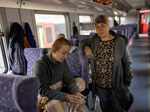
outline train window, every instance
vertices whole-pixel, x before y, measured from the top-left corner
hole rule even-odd
[[[109,17],[108,20],[109,18],[109,23],[110,27],[113,27],[114,23],[114,21],[113,17]]]
[[[2,32],[2,27],[0,23],[0,73],[6,72],[8,67],[6,55],[4,44],[4,40],[3,36],[4,36]]]
[[[2,48],[0,46],[0,73],[4,72],[5,70],[4,60],[3,57]],[[2,41],[1,39],[0,41]]]
[[[126,23],[125,19],[126,21],[125,17],[122,17],[120,18],[121,22],[120,24],[126,24]]]
[[[115,16],[115,20],[119,25],[120,23],[120,21],[118,16]]]
[[[46,47],[47,48],[51,48],[51,47],[53,43],[56,39],[58,34],[61,33],[65,34],[66,36],[67,34],[66,22],[65,15],[49,14],[35,14],[36,23],[39,40],[40,46],[42,48]]]
[[[7,60],[8,62],[6,55],[6,51],[7,47],[6,42],[6,38],[4,36],[3,30],[4,32],[2,25],[3,27],[2,22],[3,24],[2,19],[2,13],[0,9],[0,73],[3,73],[8,71],[8,65]]]
[[[92,20],[93,19],[89,16],[79,16],[80,28],[80,35],[88,35],[92,32],[94,32],[94,26]]]

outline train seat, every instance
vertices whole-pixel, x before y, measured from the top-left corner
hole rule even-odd
[[[41,56],[48,51],[47,50],[46,48],[25,48],[24,50],[24,54],[27,61],[27,76],[32,76],[32,67],[35,61],[41,57],[39,56]]]
[[[0,108],[0,112],[37,112],[37,98],[38,94],[39,82],[38,78],[34,77],[20,76],[16,75],[8,74],[1,73],[0,76]]]
[[[86,82],[86,87],[88,87],[88,61],[87,57],[85,57],[80,49],[76,47],[76,48],[72,50],[72,51],[68,56],[67,60],[66,60],[70,71],[74,77],[82,77]]]

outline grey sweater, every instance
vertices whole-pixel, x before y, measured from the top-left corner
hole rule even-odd
[[[78,88],[73,77],[71,73],[69,72],[68,67],[65,61],[61,63],[59,62],[54,62],[50,56],[46,55],[45,55],[40,58],[40,59],[36,61],[33,67],[32,72],[33,75],[38,77],[40,81],[40,95],[42,96],[46,96],[50,99],[56,99],[64,101],[66,100],[66,95],[68,94],[60,91],[57,91],[53,89],[50,88],[51,85],[55,84],[60,81],[62,81],[66,86],[70,93],[75,93],[79,92],[78,89]]]

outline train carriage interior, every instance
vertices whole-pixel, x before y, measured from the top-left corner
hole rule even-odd
[[[150,0],[0,0],[0,112],[38,112],[38,103],[39,93],[38,93],[40,85],[39,79],[36,76],[32,75],[32,68],[35,61],[48,52],[48,50],[52,47],[54,42],[58,39],[58,34],[64,34],[66,39],[71,43],[71,45],[76,47],[77,49],[71,52],[66,60],[69,69],[75,78],[77,74],[83,78],[86,83],[89,77],[88,75],[92,73],[89,69],[90,64],[88,58],[84,55],[79,47],[80,42],[86,39],[92,38],[96,33],[94,21],[97,15],[104,15],[108,17],[110,30],[111,31],[116,34],[121,35],[129,41],[128,46],[131,57],[132,63],[131,65],[133,78],[131,84],[129,88],[133,96],[133,103],[130,108],[128,112],[150,112],[150,40]],[[15,52],[19,52],[19,55],[15,54]],[[21,38],[22,35],[24,35],[22,39]],[[90,111],[93,112],[98,112],[96,111]],[[91,105],[93,103],[88,103]],[[16,44],[16,40],[18,43]],[[22,41],[24,42],[22,45]]]

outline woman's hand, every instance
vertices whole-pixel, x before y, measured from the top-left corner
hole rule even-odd
[[[85,102],[85,95],[84,97],[81,93],[78,93],[74,94],[68,94],[66,97],[67,102],[75,104],[84,104]]]
[[[85,99],[86,98],[83,94],[79,93],[74,94],[80,97],[80,98]]]

